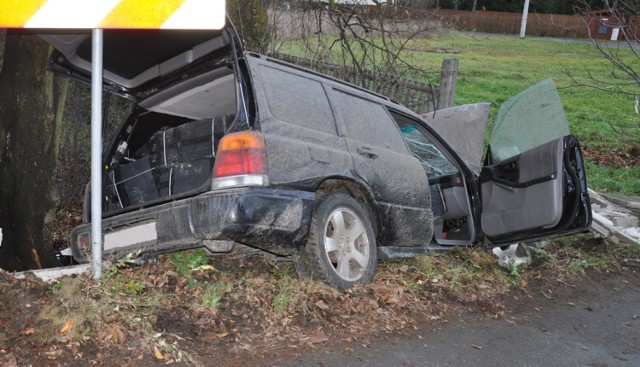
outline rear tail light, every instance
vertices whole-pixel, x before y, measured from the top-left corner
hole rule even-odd
[[[268,184],[266,145],[263,136],[257,132],[240,132],[227,135],[221,139],[215,161],[213,175],[212,188],[219,188],[241,186],[263,186]]]

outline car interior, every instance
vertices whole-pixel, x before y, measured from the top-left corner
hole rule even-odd
[[[233,72],[228,68],[220,68],[166,89],[141,102],[134,110],[120,131],[110,152],[108,169],[105,175],[105,210],[110,211],[157,201],[165,198],[174,197],[200,189],[210,180],[218,143],[233,123],[237,105]]]
[[[428,178],[434,227],[434,241],[441,245],[457,245],[471,243],[475,237],[475,233],[473,219],[464,177],[454,159],[444,152],[447,152],[428,131],[417,122],[403,115],[391,112],[401,131],[410,150],[422,165]]]

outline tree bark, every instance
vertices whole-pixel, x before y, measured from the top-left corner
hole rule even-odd
[[[18,34],[11,31],[7,33],[0,77],[0,226],[3,230],[3,242],[0,248],[0,267],[9,270],[21,270],[56,266],[57,262],[49,242],[51,225],[58,199],[54,179],[67,82],[47,71],[47,61],[50,50],[48,45],[35,36]]]

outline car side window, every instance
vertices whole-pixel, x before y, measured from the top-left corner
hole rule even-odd
[[[551,79],[546,79],[511,98],[502,104],[496,118],[490,142],[493,161],[490,163],[495,164],[570,134],[564,109],[555,85]]]
[[[458,168],[454,165],[448,156],[443,153],[443,152],[434,141],[418,123],[396,113],[391,113],[398,124],[405,140],[410,150],[413,154],[421,163],[429,179],[452,175],[459,172]]]
[[[368,144],[390,149],[402,153],[406,153],[406,147],[403,141],[402,137],[389,114],[384,106],[362,98],[343,92],[339,90],[335,90],[337,97],[336,101],[344,119],[345,125],[346,135],[352,138]]]
[[[282,121],[303,127],[336,135],[336,129],[332,111],[322,84],[316,81],[270,67],[261,66],[261,73],[268,100],[269,109],[274,117]]]

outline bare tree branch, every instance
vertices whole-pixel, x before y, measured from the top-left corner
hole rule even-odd
[[[615,81],[605,80],[594,75],[588,70],[586,78],[581,78],[567,71],[567,73],[577,86],[587,86],[595,89],[631,95],[640,95],[640,53],[638,39],[640,32],[640,0],[605,0],[605,10],[592,9],[589,0],[579,0],[575,7],[576,14],[583,16],[585,25],[589,30],[590,40],[594,47],[593,51],[612,65],[610,76]],[[602,37],[614,29],[618,29],[621,43],[613,43]]]
[[[381,82],[381,76],[390,74],[400,77],[412,76],[427,80],[429,73],[411,58],[410,46],[415,39],[432,33],[433,27],[428,21],[424,21],[428,14],[423,10],[410,9],[395,5],[389,5],[378,0],[363,0],[346,3],[338,3],[333,0],[326,2],[307,0],[300,14],[301,23],[299,40],[303,43],[306,57],[331,63],[337,63],[344,66],[344,74],[338,77],[375,90]],[[419,14],[421,21],[411,19]]]

